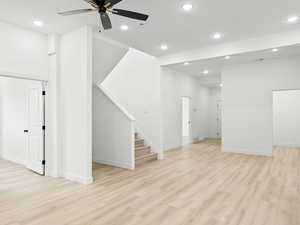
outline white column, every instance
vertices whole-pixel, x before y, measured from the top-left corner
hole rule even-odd
[[[48,37],[48,46],[49,68],[49,81],[46,86],[46,125],[47,127],[46,131],[47,138],[45,139],[49,142],[46,145],[46,175],[57,177],[62,175],[62,156],[61,145],[60,120],[60,115],[59,111],[60,107],[60,93],[59,70],[59,41],[60,37],[56,34],[50,34]]]

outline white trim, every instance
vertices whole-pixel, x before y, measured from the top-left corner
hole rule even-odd
[[[157,159],[158,160],[164,160],[164,152],[160,152],[159,154],[158,152]]]
[[[134,170],[136,166],[135,163],[135,122],[133,121],[131,121],[131,159],[132,163],[130,168],[128,168]]]
[[[26,167],[27,163],[27,161],[25,160],[20,160],[8,157],[6,155],[2,155],[1,157],[0,155],[0,159],[2,159],[6,161],[12,162],[13,163],[18,164],[22,166]]]
[[[116,161],[104,160],[94,160],[94,162],[101,164],[112,166],[118,167],[126,169],[134,170],[134,168],[131,163],[125,163]]]
[[[230,148],[222,147],[221,150],[222,152],[227,153],[234,153],[250,155],[265,156],[272,157],[272,150],[270,153],[266,153],[264,152],[269,152],[268,149],[265,149],[265,151],[258,151],[255,149],[239,148]],[[258,148],[261,149],[263,148]]]
[[[49,80],[38,79],[33,77],[38,77],[37,75],[27,74],[23,74],[9,71],[1,70],[0,68],[0,76],[11,78],[27,80],[41,81],[46,82]]]
[[[135,118],[120,104],[115,100],[114,99],[108,92],[104,87],[103,85],[99,84],[97,85],[99,88],[108,99],[116,106],[117,106],[118,109],[131,121],[135,121]]]
[[[89,184],[93,183],[93,177],[84,177],[75,175],[71,173],[65,173],[65,176],[64,177],[69,180],[72,181],[84,184]]]
[[[279,147],[285,147],[296,148],[300,148],[299,144],[297,143],[282,143],[280,144],[275,144],[272,146],[276,147],[274,146]]]

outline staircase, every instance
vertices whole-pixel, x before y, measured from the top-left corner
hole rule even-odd
[[[138,133],[135,133],[135,162],[136,166],[138,166],[142,164],[156,160],[157,160],[157,153],[152,152],[150,146],[146,146],[144,140],[139,138],[139,137]]]

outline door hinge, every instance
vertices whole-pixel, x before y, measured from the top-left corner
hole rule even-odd
[[[46,91],[42,91],[42,95],[45,96],[46,95]]]
[[[46,130],[46,126],[44,126],[46,125],[42,126],[42,130]]]
[[[46,161],[44,159],[42,162],[42,165],[45,165]]]

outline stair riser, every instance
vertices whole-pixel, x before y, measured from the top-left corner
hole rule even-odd
[[[157,155],[153,155],[155,156],[148,157],[144,159],[140,159],[135,161],[136,163],[136,165],[140,165],[145,163],[157,160]]]
[[[135,144],[135,148],[138,148],[145,147],[144,143],[140,144]]]
[[[135,143],[136,145],[140,144],[144,145],[144,140],[136,140]]]
[[[135,156],[138,157],[149,154],[151,152],[150,149],[147,149],[143,150],[136,150],[135,152]]]

